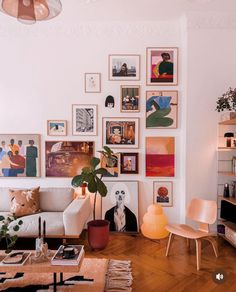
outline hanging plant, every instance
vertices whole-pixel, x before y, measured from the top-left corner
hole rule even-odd
[[[236,111],[236,88],[234,88],[234,89],[230,87],[228,91],[225,93],[223,93],[221,97],[219,97],[216,103],[217,103],[216,109],[218,112],[226,110],[229,111]]]

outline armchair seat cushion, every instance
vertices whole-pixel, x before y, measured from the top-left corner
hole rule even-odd
[[[168,224],[165,228],[171,233],[187,238],[191,239],[195,239],[205,237],[211,235],[209,233],[198,230],[195,229],[187,225],[183,224]]]

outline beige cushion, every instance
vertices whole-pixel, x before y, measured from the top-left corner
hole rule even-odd
[[[7,212],[9,212],[10,208],[10,204],[9,189],[7,188],[0,188],[0,211]]]
[[[40,207],[41,211],[50,212],[63,212],[72,201],[73,199],[73,189],[69,188],[41,188],[40,191]]]
[[[39,187],[37,188],[32,189],[16,190],[9,190],[10,200],[11,200],[10,207],[10,212],[16,216],[19,217],[34,214],[39,212]]]

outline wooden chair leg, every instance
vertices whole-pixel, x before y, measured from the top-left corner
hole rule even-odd
[[[196,254],[197,266],[197,270],[200,270],[201,260],[201,239],[195,239],[196,245]]]
[[[166,256],[168,256],[170,248],[174,238],[174,234],[172,233],[170,233],[169,236],[167,247],[166,252]]]
[[[217,243],[215,239],[211,237],[205,237],[204,239],[210,242],[212,246],[216,257],[218,257],[219,254],[218,251]]]
[[[190,239],[188,238],[186,238],[187,244],[187,248],[190,249]]]

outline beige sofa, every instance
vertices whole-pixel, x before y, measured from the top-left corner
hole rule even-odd
[[[38,233],[38,219],[41,215],[41,219],[46,221],[46,229],[47,237],[56,238],[58,237],[63,238],[78,238],[82,231],[91,213],[90,197],[86,195],[85,199],[73,199],[73,190],[69,188],[42,188],[40,191],[40,206],[41,212],[36,214],[21,217],[23,224],[17,234],[20,237],[37,237]],[[0,215],[5,216],[9,214],[10,205],[9,190],[8,188],[0,188]]]

